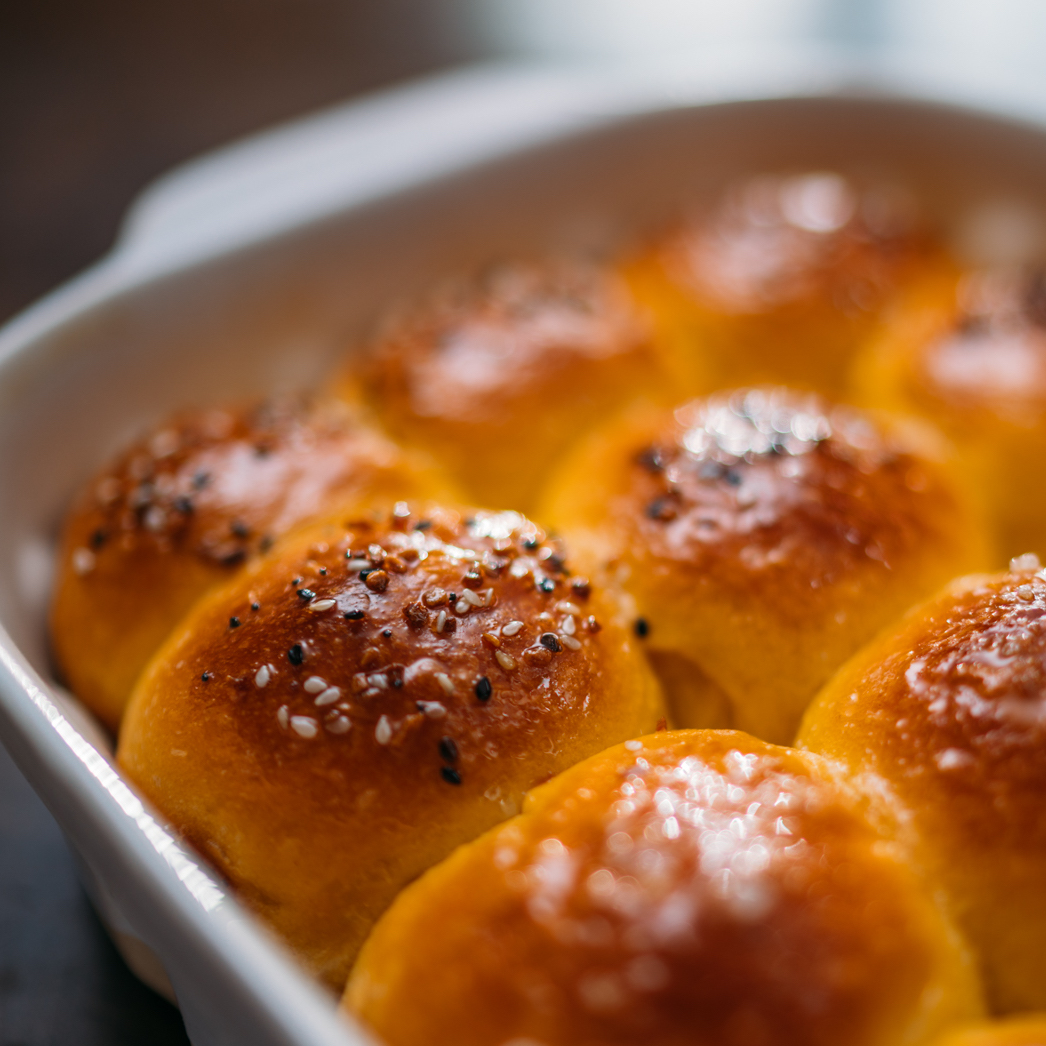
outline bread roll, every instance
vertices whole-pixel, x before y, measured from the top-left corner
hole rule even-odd
[[[448,484],[428,465],[405,453],[356,419],[339,403],[269,402],[258,406],[190,411],[167,420],[124,452],[86,486],[66,519],[58,558],[58,574],[51,614],[51,640],[58,667],[70,687],[112,730],[116,728],[136,678],[171,629],[206,589],[229,577],[248,558],[294,526],[339,504],[411,496],[443,496]]]
[[[980,1014],[978,987],[960,940],[905,866],[864,820],[848,793],[816,758],[732,732],[679,730],[621,744],[569,770],[528,796],[522,815],[460,850],[405,890],[379,922],[361,954],[347,988],[346,1003],[390,1046],[531,1046],[678,1046],[893,1046],[924,1043],[948,1023]]]
[[[979,954],[992,1007],[1001,1012],[1046,1007],[1046,826],[1042,798],[1046,791],[1046,582],[1032,557],[1014,564],[1021,569],[997,575],[969,577],[955,583],[856,655],[824,689],[805,717],[800,744],[841,761],[911,827],[911,859],[942,885],[953,911]]]
[[[972,1025],[954,1030],[936,1042],[934,1046],[1046,1046],[1046,1016],[1034,1015]]]
[[[927,417],[953,440],[996,528],[1003,564],[1012,556],[1031,550],[1046,554],[1046,358],[1046,274],[1040,269],[1009,270],[995,269],[927,282],[884,327],[881,335],[864,352],[855,365],[854,390],[864,403]]]
[[[676,664],[663,677],[678,726],[734,725],[773,742],[791,742],[805,706],[838,666],[887,623],[959,572],[983,567],[988,558],[981,527],[953,479],[932,433],[826,404],[811,394],[761,388],[720,394],[661,413],[612,422],[566,460],[551,485],[540,517],[563,532],[585,570],[609,572],[626,586],[634,600],[637,625],[661,672],[669,654]]]
[[[344,396],[363,399],[395,438],[436,455],[474,501],[488,506],[529,511],[548,471],[576,437],[622,403],[653,387],[656,366],[645,323],[641,322],[622,281],[602,269],[552,262],[541,264],[518,263],[495,268],[472,280],[449,284],[391,323],[363,358],[352,363],[341,386]]]
[[[789,176],[761,175],[732,185],[713,208],[678,223],[627,261],[623,270],[638,299],[655,318],[659,339],[683,395],[742,384],[778,382],[839,394],[844,388],[853,352],[869,335],[882,310],[915,274],[942,263],[916,225],[911,203],[897,192],[863,188],[835,173],[809,173]]]
[[[653,729],[663,714],[657,685],[610,596],[570,572],[557,545],[517,513],[415,511],[401,502],[391,514],[345,521],[343,516],[297,533],[196,605],[152,661],[135,690],[119,738],[118,763],[142,792],[329,985],[341,989],[356,951],[374,920],[405,884],[452,849],[516,812],[524,791],[613,742]]]

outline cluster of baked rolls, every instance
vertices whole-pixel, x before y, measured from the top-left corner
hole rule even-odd
[[[1035,555],[1046,542],[1046,499],[1033,484],[1046,434],[1046,285],[1034,270],[963,271],[904,195],[828,173],[755,176],[610,261],[520,260],[449,281],[385,319],[323,388],[302,399],[190,409],[157,425],[87,484],[65,520],[52,613],[52,648],[62,678],[118,737],[118,763],[137,788],[311,969],[390,1046],[683,1046],[1032,1046],[1045,1040],[1046,962],[1046,685],[1046,576]]]

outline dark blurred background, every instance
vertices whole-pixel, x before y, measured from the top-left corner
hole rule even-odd
[[[170,166],[238,136],[390,83],[477,58],[514,57],[672,67],[684,74],[725,64],[762,73],[783,56],[794,64],[826,59],[855,76],[942,88],[953,95],[1038,115],[1046,113],[1046,69],[1040,57],[1046,37],[1046,5],[1039,0],[680,0],[172,0],[160,4],[135,0],[0,2],[0,321],[104,254],[113,241],[121,215],[138,190]],[[68,853],[50,817],[0,748],[0,1046],[163,1046],[187,1041],[176,1011],[136,981],[123,966],[79,890]]]

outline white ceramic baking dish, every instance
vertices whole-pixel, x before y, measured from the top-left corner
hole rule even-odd
[[[0,737],[60,823],[82,867],[86,886],[126,956],[142,977],[176,997],[196,1046],[335,1046],[368,1041],[235,901],[201,861],[176,840],[112,767],[106,739],[50,679],[44,620],[53,537],[69,495],[122,440],[172,407],[310,384],[386,304],[448,269],[508,254],[566,246],[600,249],[737,174],[760,169],[838,168],[906,183],[942,218],[983,249],[995,252],[1034,247],[1046,193],[1046,133],[1037,126],[928,101],[834,92],[832,76],[790,77],[773,98],[766,83],[746,92],[704,85],[681,87],[653,77],[615,78],[487,68],[454,74],[345,107],[216,154],[163,180],[136,205],[111,256],[7,325],[0,342]]]

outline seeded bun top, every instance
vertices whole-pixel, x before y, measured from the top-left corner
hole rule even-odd
[[[663,1046],[678,1044],[808,1046],[892,1046],[899,1042],[920,1043],[951,1021],[979,1014],[977,985],[957,939],[909,872],[860,816],[858,807],[815,758],[727,731],[677,731],[625,742],[575,767],[529,796],[522,815],[464,848],[405,890],[374,929],[353,972],[345,1000],[389,1046],[437,1046],[451,1039],[460,1046],[499,1046],[510,1041],[566,1046],[582,1043]]]
[[[648,628],[648,647],[686,657],[730,696],[737,725],[776,742],[791,741],[803,708],[836,668],[880,628],[954,575],[986,564],[983,531],[944,461],[934,434],[900,426],[854,410],[833,407],[817,396],[780,389],[758,388],[714,395],[667,411],[608,426],[564,464],[552,485],[541,517],[561,529],[584,568],[621,576]]]
[[[882,783],[877,791],[899,807],[901,816],[912,828],[913,859],[926,865],[944,888],[968,936],[981,954],[990,998],[996,1012],[1046,1008],[1046,990],[1041,973],[1046,963],[1046,902],[1042,886],[1046,870],[1046,826],[1041,811],[1046,779],[1046,582],[1034,556],[1020,558],[1009,573],[968,578],[955,583],[866,648],[833,679],[807,713],[799,740],[804,746],[842,760],[854,773]]]
[[[634,306],[623,282],[605,270],[582,264],[549,262],[504,265],[442,287],[408,311],[396,316],[365,354],[350,364],[342,387],[350,397],[361,397],[395,438],[436,455],[471,498],[483,505],[528,511],[556,458],[576,437],[622,403],[651,388],[656,372],[647,327]]]
[[[399,504],[391,514],[333,520],[295,535],[200,604],[181,625],[140,680],[120,735],[120,764],[161,810],[332,985],[339,982],[371,923],[401,886],[454,847],[517,810],[523,791],[609,744],[655,726],[662,713],[656,686],[614,600],[571,571],[556,543],[518,513],[463,512]]]
[[[66,521],[59,558],[59,574],[52,614],[52,639],[57,660],[69,687],[114,730],[134,683],[149,657],[199,596],[291,528],[338,505],[444,493],[446,485],[427,464],[410,457],[335,401],[311,405],[298,400],[187,412],[169,419],[120,455],[87,485]]]

